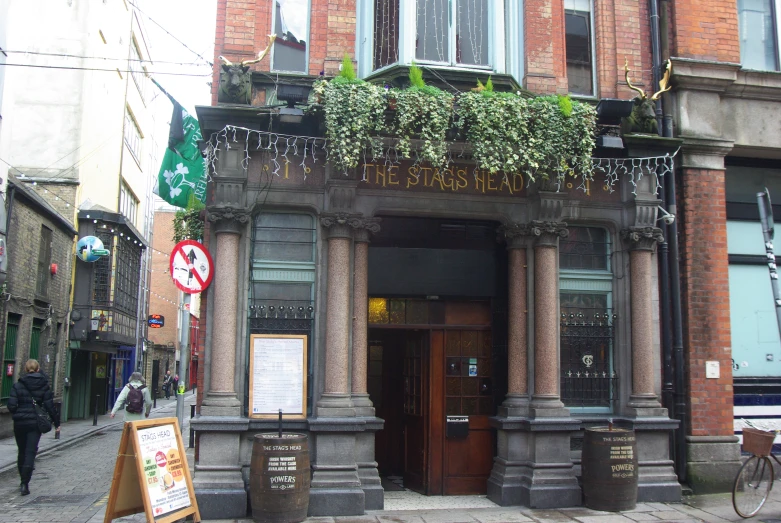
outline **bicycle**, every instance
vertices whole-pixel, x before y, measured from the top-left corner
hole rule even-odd
[[[749,452],[752,456],[740,467],[734,482],[732,494],[733,507],[738,515],[744,518],[750,518],[757,514],[766,501],[772,488],[774,480],[774,472],[772,463],[768,457],[772,457],[781,467],[781,463],[772,451],[773,442],[779,431],[767,431],[749,427],[743,429],[743,450]]]

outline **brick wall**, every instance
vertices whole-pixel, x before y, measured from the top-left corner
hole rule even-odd
[[[42,328],[39,343],[38,359],[42,368],[48,375],[57,402],[62,401],[63,379],[67,354],[67,328],[70,294],[70,283],[71,267],[75,260],[73,253],[74,236],[60,228],[59,223],[42,213],[17,192],[8,225],[7,249],[8,255],[8,270],[5,293],[0,304],[0,346],[5,346],[7,314],[18,314],[21,318],[16,343],[15,380],[21,375],[25,361],[30,357],[30,341],[33,326],[37,319]],[[48,269],[45,276],[48,281],[48,297],[46,302],[35,301],[39,250],[42,226],[48,227],[52,232],[51,262],[58,264],[58,273],[53,276]],[[6,409],[0,407],[0,437],[10,434],[11,420]],[[50,326],[45,323],[47,318],[51,319]],[[51,304],[51,310],[47,309],[46,304]]]
[[[687,349],[686,375],[689,400],[690,436],[721,436],[733,434],[733,419],[729,293],[725,191],[725,172],[721,170],[684,169],[680,183],[681,189],[680,199],[682,214],[680,243],[682,299],[684,327],[684,345]],[[705,361],[718,361],[720,365],[720,379],[705,379]]]
[[[736,63],[740,63],[740,49],[738,29],[737,6],[736,0],[687,0],[683,2],[671,2],[673,17],[672,23],[673,41],[671,45],[672,54],[678,57]]]
[[[165,325],[161,328],[149,328],[147,336],[155,344],[178,347],[178,337],[177,326],[179,291],[173,282],[169,272],[170,254],[175,244],[173,240],[173,228],[174,212],[157,210],[154,217],[153,233],[149,303],[149,314],[159,314],[165,317]]]

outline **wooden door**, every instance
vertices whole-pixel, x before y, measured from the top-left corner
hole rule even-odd
[[[431,402],[432,406],[431,427],[431,445],[438,445],[439,449],[431,448],[432,465],[431,479],[442,486],[432,484],[429,490],[431,494],[455,495],[485,494],[495,454],[493,433],[489,424],[489,417],[495,414],[492,385],[491,350],[491,332],[483,329],[448,329],[432,332],[431,343]],[[468,434],[464,439],[447,437],[447,416],[467,416],[469,421]]]
[[[426,351],[425,337],[419,332],[409,332],[404,341],[403,377],[404,381],[403,401],[404,407],[404,487],[422,493],[427,493],[428,441],[428,427],[426,421],[426,410],[428,391],[426,375],[427,368],[425,355]]]

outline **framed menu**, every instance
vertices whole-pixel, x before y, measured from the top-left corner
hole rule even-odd
[[[250,418],[277,418],[280,408],[285,418],[306,418],[307,404],[306,378],[307,372],[307,335],[254,334],[250,338],[250,348],[249,399],[248,413]]]

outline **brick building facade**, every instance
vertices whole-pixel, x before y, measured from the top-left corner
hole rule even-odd
[[[9,218],[7,248],[10,269],[2,294],[2,316],[5,320],[0,327],[0,337],[4,348],[2,386],[2,396],[0,400],[0,437],[10,437],[13,425],[10,414],[4,406],[13,383],[22,375],[25,363],[29,358],[38,359],[42,371],[47,375],[57,403],[61,403],[64,388],[70,386],[65,380],[69,315],[73,241],[76,231],[70,222],[25,184],[13,176],[9,176],[8,200],[6,204]]]

